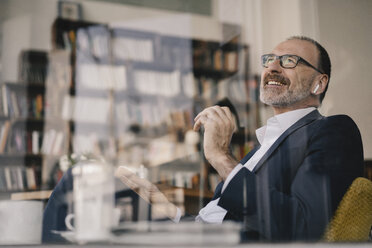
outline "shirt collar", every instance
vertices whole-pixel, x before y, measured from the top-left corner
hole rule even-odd
[[[303,117],[316,109],[315,107],[307,107],[309,108],[299,109],[295,110],[276,115],[272,117],[267,120],[267,125],[263,126],[256,130],[256,137],[261,145],[263,141],[265,136],[267,126],[273,125],[273,123],[279,124],[282,133],[284,132],[291,126]]]

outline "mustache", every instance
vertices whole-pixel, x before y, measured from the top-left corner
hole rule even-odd
[[[289,85],[290,84],[290,80],[287,78],[281,75],[275,74],[267,74],[264,78],[263,82],[265,83],[263,84],[267,84],[270,81],[274,81],[282,83],[286,85]]]

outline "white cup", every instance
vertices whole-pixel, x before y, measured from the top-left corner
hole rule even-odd
[[[72,219],[76,216],[75,215],[71,213],[67,215],[65,219],[65,224],[68,230],[69,229],[71,231],[75,231],[75,228],[72,223]]]
[[[107,164],[97,161],[92,161],[89,160],[80,162],[72,169],[74,189],[73,190],[73,213],[66,216],[65,222],[67,228],[74,232],[75,240],[79,243],[102,241],[106,240],[109,238],[114,216],[114,180],[112,168]],[[74,219],[74,225],[71,225],[71,220]]]
[[[0,201],[0,245],[7,245],[30,244],[40,244],[41,242],[42,223],[43,205],[42,201],[15,201],[7,200],[5,201]]]
[[[115,208],[113,209],[112,218],[112,227],[114,227],[118,226],[120,219],[120,217],[121,213],[120,208]],[[68,230],[69,229],[71,231],[75,231],[75,228],[73,224],[72,225],[72,221],[75,217],[75,214],[71,213],[67,215],[65,219],[65,224]]]

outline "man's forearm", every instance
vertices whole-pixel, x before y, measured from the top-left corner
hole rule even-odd
[[[228,154],[230,153],[218,156],[214,156],[213,158],[209,159],[208,160],[210,164],[214,167],[222,179],[225,181],[228,176],[230,173],[239,162],[230,154]]]

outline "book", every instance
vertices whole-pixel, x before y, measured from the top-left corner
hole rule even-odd
[[[112,47],[114,56],[117,61],[125,61],[129,60],[147,62],[154,62],[154,52],[153,41],[150,39],[143,39],[121,36],[114,36],[112,43]]]
[[[64,136],[63,132],[59,131],[56,136],[52,151],[52,154],[57,155],[61,154],[62,152],[62,148],[63,144]]]
[[[15,175],[17,179],[16,182],[17,180],[17,189],[19,190],[23,190],[25,189],[25,185],[24,180],[22,173],[23,166],[16,166],[15,168],[14,166],[15,174],[17,175]]]
[[[0,89],[1,91],[1,110],[0,110],[2,115],[4,116],[8,116],[8,110],[6,94],[5,89],[6,85],[4,84],[3,84]]]
[[[5,121],[2,126],[1,128],[0,145],[0,154],[3,154],[5,150],[9,133],[10,129],[11,126],[10,121]]]
[[[32,131],[32,153],[34,154],[38,154],[40,151],[40,146],[39,141],[40,133],[37,131]]]
[[[7,184],[5,174],[4,167],[1,166],[0,169],[0,192],[8,190],[7,189]]]
[[[12,190],[13,188],[12,180],[11,175],[11,171],[9,166],[5,166],[7,167],[4,167],[4,173],[5,177],[6,185],[7,190]]]
[[[231,51],[229,52],[225,52],[224,57],[224,69],[231,72],[239,70],[238,69],[238,55],[236,51]]]
[[[107,27],[106,27],[102,25],[93,25],[95,26],[90,26],[86,28],[91,41],[90,46],[91,44],[91,51],[97,62],[104,64],[106,64],[110,62],[110,61],[111,38],[110,32]]]
[[[148,70],[136,70],[134,73],[134,77],[135,87],[139,93],[164,96],[171,97],[178,95],[181,91],[181,79],[179,70],[175,70],[171,72],[167,72]]]
[[[111,90],[111,89],[116,90],[125,90],[127,87],[127,75],[125,66],[104,65],[89,63],[91,64],[83,64],[81,63],[77,65],[76,76],[76,82],[78,87],[82,87],[88,89]]]
[[[36,179],[36,177],[34,169],[31,167],[27,167],[26,169],[26,173],[27,185],[28,189],[32,190],[37,188]]]
[[[27,95],[26,87],[22,85],[13,83],[6,83],[8,84],[3,84],[1,88],[2,108],[1,112],[3,112],[4,116],[15,118],[26,118],[28,114],[29,110],[29,106],[28,102],[31,99]]]

